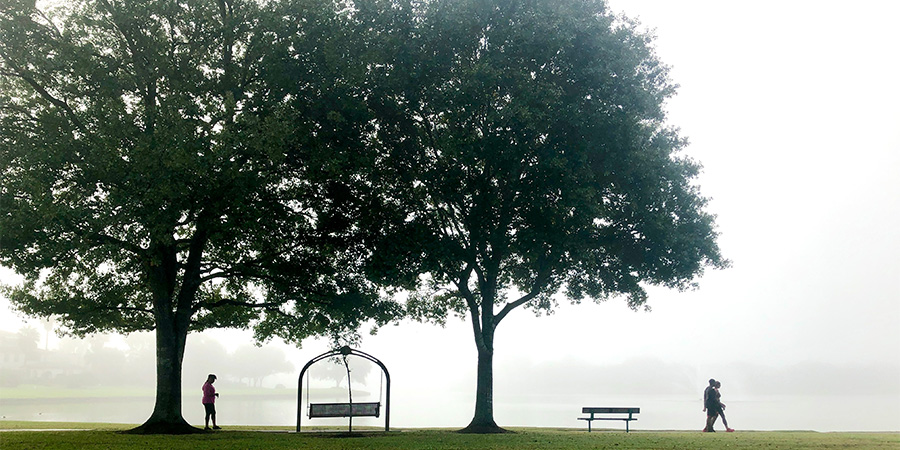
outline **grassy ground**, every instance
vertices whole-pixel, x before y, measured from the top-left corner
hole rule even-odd
[[[0,421],[0,436],[0,447],[4,450],[34,449],[39,450],[72,449],[174,450],[213,449],[217,450],[280,449],[339,450],[357,449],[436,450],[467,449],[516,450],[522,449],[563,450],[598,449],[889,449],[900,450],[900,434],[892,433],[746,432],[706,434],[696,432],[634,432],[626,434],[620,431],[587,433],[583,430],[538,428],[514,429],[515,433],[499,435],[461,435],[452,430],[432,429],[408,429],[389,433],[371,432],[351,437],[336,432],[288,433],[286,427],[236,427],[211,433],[183,436],[143,436],[118,433],[131,425]],[[77,431],[26,431],[35,429],[64,429]]]

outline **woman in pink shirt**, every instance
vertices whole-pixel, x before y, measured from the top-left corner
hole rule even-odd
[[[205,418],[205,429],[210,430],[209,423],[211,417],[213,425],[213,429],[221,429],[216,423],[216,418],[215,401],[218,396],[213,385],[217,378],[215,374],[209,374],[207,380],[202,387],[203,396],[202,399],[202,404],[204,405],[206,413]]]

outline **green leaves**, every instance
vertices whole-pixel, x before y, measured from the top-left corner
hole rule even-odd
[[[397,312],[390,303],[379,303],[377,290],[357,273],[367,253],[362,241],[373,229],[360,226],[363,203],[357,174],[374,160],[364,145],[372,124],[361,94],[361,53],[347,41],[351,23],[337,14],[331,2],[312,0],[261,5],[251,1],[189,3],[149,0],[125,2],[82,1],[47,13],[25,3],[5,4],[0,13],[0,222],[0,263],[32,275],[32,283],[18,290],[16,304],[37,315],[62,314],[73,332],[152,329],[163,314],[193,329],[252,326],[278,315],[288,321],[306,321],[305,307],[313,309],[344,332],[371,314],[381,319]],[[328,327],[293,327],[299,332],[325,332]]]
[[[459,299],[476,292],[484,305],[500,298],[496,292],[514,289],[526,295],[506,306],[526,304],[540,312],[554,308],[548,296],[562,288],[575,300],[625,294],[634,308],[647,300],[641,282],[685,288],[704,266],[725,264],[716,247],[713,219],[703,211],[705,201],[691,184],[699,166],[676,155],[685,142],[664,123],[663,101],[675,92],[666,68],[652,53],[652,36],[641,33],[629,20],[612,16],[602,1],[480,2],[482,1],[423,2],[405,29],[411,30],[394,54],[403,55],[390,77],[397,89],[379,99],[392,120],[379,123],[379,135],[393,161],[387,183],[407,201],[406,222],[380,243],[376,256],[387,267],[401,260],[406,271],[428,273],[431,281],[455,286]],[[421,316],[442,320],[432,307],[421,307]],[[416,227],[432,231],[433,235],[408,232]]]
[[[700,166],[676,154],[686,142],[666,124],[662,104],[675,91],[665,66],[652,54],[652,38],[626,19],[612,16],[602,1],[485,2],[481,1],[357,2],[355,9],[336,11],[331,1],[303,0],[276,2],[177,3],[146,0],[123,3],[84,1],[46,15],[27,2],[7,3],[0,12],[0,262],[24,273],[48,273],[21,302],[66,312],[69,298],[144,311],[191,311],[194,327],[259,325],[278,335],[323,331],[325,323],[359,324],[367,314],[383,319],[397,312],[394,304],[377,300],[380,287],[437,292],[454,285],[450,296],[421,295],[410,307],[440,321],[439,308],[462,314],[516,289],[536,312],[554,308],[549,294],[562,290],[575,300],[625,294],[636,307],[645,300],[641,282],[685,288],[706,266],[725,266],[715,243],[714,218],[703,211],[706,201],[692,184]],[[142,318],[104,318],[109,327],[151,327]]]

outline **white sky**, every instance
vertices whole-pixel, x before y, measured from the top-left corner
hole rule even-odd
[[[802,362],[818,362],[851,365],[885,362],[900,365],[900,61],[898,57],[900,2],[878,0],[836,1],[760,1],[752,2],[645,0],[611,0],[610,5],[656,30],[658,55],[672,68],[672,78],[682,86],[669,105],[670,119],[692,143],[686,151],[706,168],[699,180],[704,195],[713,198],[709,209],[718,215],[721,248],[734,268],[706,273],[697,291],[682,293],[653,289],[650,294],[651,313],[629,311],[620,299],[597,305],[566,306],[550,317],[535,318],[522,309],[511,314],[498,330],[496,346],[497,383],[534,363],[561,361],[581,361],[609,365],[635,359],[657,359],[697,367],[700,380],[740,363],[779,366]],[[426,382],[433,389],[445,389],[458,382],[474,385],[475,352],[468,322],[454,322],[447,328],[406,323],[366,338],[361,349],[380,358],[409,385]],[[325,349],[324,343],[312,341],[296,354],[298,367]],[[22,322],[4,309],[6,301],[0,299],[0,329],[15,330]],[[237,342],[244,334],[219,330],[211,335]],[[429,381],[412,373],[425,367]]]
[[[900,33],[893,20],[900,16],[900,2],[775,1],[746,2],[622,0],[610,3],[658,31],[658,55],[673,68],[672,77],[683,86],[670,105],[670,118],[692,142],[688,152],[706,166],[700,181],[704,193],[714,199],[710,209],[718,215],[723,252],[734,261],[734,268],[704,277],[701,291],[687,295],[660,294],[651,299],[656,309],[646,326],[657,320],[668,326],[714,314],[719,325],[710,348],[720,357],[781,363],[802,360],[849,362],[900,360],[900,152],[900,60],[896,54]]]

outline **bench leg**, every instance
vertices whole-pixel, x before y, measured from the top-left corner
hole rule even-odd
[[[588,425],[589,433],[591,432],[591,422],[593,421],[589,420],[587,421]]]
[[[628,420],[626,420],[626,433],[630,432],[629,431],[629,427],[630,421]]]

